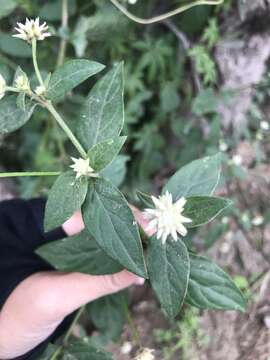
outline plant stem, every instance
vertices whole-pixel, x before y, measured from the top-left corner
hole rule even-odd
[[[85,309],[85,306],[82,306],[77,313],[72,323],[63,340],[62,344],[55,352],[50,359],[51,360],[56,360],[58,356],[62,351],[64,348],[64,347],[68,345],[68,341],[72,333],[72,330],[74,326],[79,320],[81,316]]]
[[[78,322],[85,309],[85,306],[82,306],[77,313],[72,323],[63,340],[63,345],[66,346],[70,337],[71,336],[74,325]]]
[[[0,173],[0,178],[18,177],[33,177],[50,176],[57,176],[61,174],[61,172],[7,172],[5,173]]]
[[[137,344],[139,348],[143,348],[142,343],[141,341],[139,332],[136,326],[132,317],[129,309],[128,306],[127,302],[125,301],[123,304],[125,311],[126,317],[130,327],[132,334],[133,339]]]
[[[39,68],[37,62],[37,56],[36,52],[37,48],[37,41],[35,37],[32,41],[32,55],[33,63],[36,75],[40,84],[40,85],[45,87],[42,77],[40,73]]]
[[[223,0],[196,0],[192,3],[183,5],[179,7],[174,10],[168,12],[148,19],[141,18],[136,16],[127,10],[127,8],[125,7],[116,0],[110,0],[120,11],[130,19],[138,23],[146,25],[151,24],[162,21],[176,15],[181,13],[196,6],[203,5],[217,5],[221,4],[225,1]]]
[[[73,144],[80,154],[84,159],[87,158],[87,154],[80,143],[71,130],[65,122],[61,116],[56,110],[50,101],[45,101],[47,102],[42,103],[52,115],[55,119],[59,125],[64,131]]]
[[[62,38],[60,45],[60,48],[56,66],[57,68],[61,66],[64,62],[66,53],[67,44],[67,40],[66,38]],[[62,29],[64,29],[64,32],[68,25],[68,1],[66,0],[62,0]]]

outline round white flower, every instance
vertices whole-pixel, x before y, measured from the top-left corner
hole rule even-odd
[[[177,241],[177,233],[183,236],[187,236],[187,230],[183,223],[192,223],[192,220],[184,216],[183,215],[184,207],[186,203],[186,199],[182,197],[173,204],[172,194],[167,191],[166,193],[158,198],[152,196],[152,200],[155,206],[155,209],[145,209],[144,213],[144,217],[150,221],[147,230],[154,230],[157,234],[157,238],[162,239],[162,243],[165,244],[168,236],[171,236],[174,241]]]
[[[6,82],[2,75],[0,73],[0,99],[2,99],[4,97],[6,89]]]
[[[47,37],[51,36],[51,35],[48,31],[48,27],[45,21],[41,26],[39,18],[34,19],[36,20],[30,19],[30,21],[27,17],[25,24],[19,23],[17,23],[17,27],[14,29],[19,33],[12,36],[19,38],[28,42],[30,42],[34,39],[39,40],[39,41],[43,40]]]
[[[153,354],[154,350],[152,349],[147,348],[143,349],[136,357],[135,360],[154,360],[155,358]]]
[[[45,94],[46,90],[45,86],[41,85],[40,85],[36,87],[35,92],[38,96],[41,96]]]
[[[234,155],[232,159],[232,160],[235,165],[240,166],[242,164],[243,160],[241,155]]]
[[[257,226],[259,226],[263,224],[264,222],[264,217],[260,215],[258,215],[252,219],[252,225]]]
[[[222,140],[220,140],[219,147],[220,151],[225,152],[228,150],[228,144]]]
[[[30,88],[30,86],[28,78],[24,75],[19,75],[15,80],[15,87],[20,90],[25,91],[29,90]]]
[[[265,121],[261,121],[260,124],[261,129],[265,131],[268,131],[270,128],[269,122]]]
[[[86,159],[81,158],[77,159],[72,157],[73,158],[71,158],[74,163],[74,164],[70,166],[76,173],[76,179],[80,178],[81,176],[98,177],[98,174],[94,172],[94,169],[90,166],[89,159],[90,158]]]
[[[137,2],[137,0],[128,0],[128,3],[132,5],[136,4]]]

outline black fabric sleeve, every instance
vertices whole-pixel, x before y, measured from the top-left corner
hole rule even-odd
[[[57,240],[66,237],[64,231],[60,228],[48,233],[44,233],[43,226],[45,203],[45,199],[34,199],[27,201],[18,199],[0,202],[0,309],[8,297],[18,284],[31,275],[37,272],[54,270],[52,266],[35,254],[35,250],[44,243]],[[49,342],[53,342],[66,331],[72,320],[73,314],[65,319],[50,337],[36,348],[30,352],[16,359],[19,360],[36,360],[45,349]]]

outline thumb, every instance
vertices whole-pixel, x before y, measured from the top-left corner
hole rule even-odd
[[[132,285],[143,285],[146,280],[126,270],[124,270],[118,273],[110,275],[96,276],[92,276],[91,282],[91,286],[92,290],[93,300],[103,296],[115,293],[120,291]]]

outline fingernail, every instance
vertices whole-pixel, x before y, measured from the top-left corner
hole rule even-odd
[[[145,283],[145,279],[143,278],[138,278],[138,280],[136,282],[137,285],[143,285]]]

